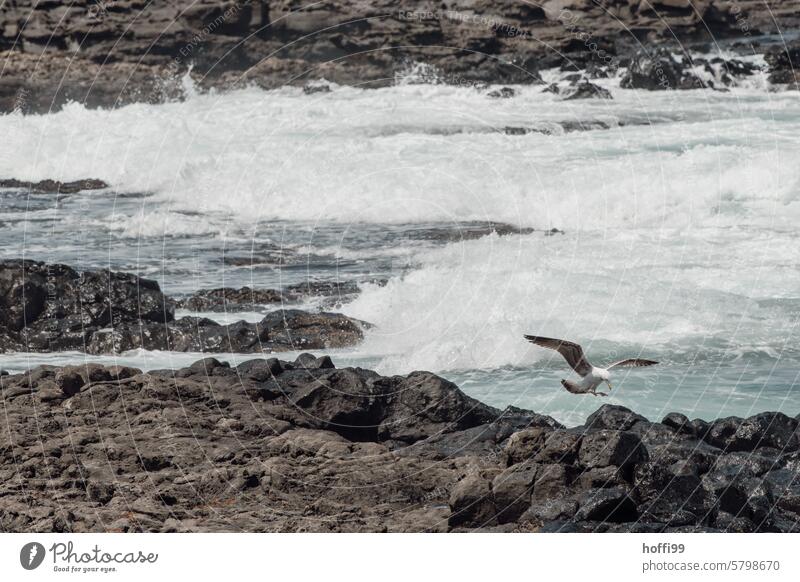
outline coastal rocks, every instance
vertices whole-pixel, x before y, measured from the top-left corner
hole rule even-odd
[[[765,53],[764,57],[769,69],[769,81],[773,84],[786,85],[791,89],[798,89],[798,71],[800,71],[800,41],[795,40],[788,43],[780,45],[772,49]]]
[[[210,357],[182,369],[150,372],[91,364],[64,367],[42,366],[23,374],[0,376],[0,391],[8,431],[0,445],[0,486],[4,492],[0,523],[4,531],[282,531],[417,531],[793,531],[800,518],[800,490],[796,452],[781,454],[772,447],[759,447],[756,452],[729,452],[675,431],[673,443],[649,445],[637,435],[672,430],[666,424],[650,423],[622,407],[607,407],[593,415],[595,422],[628,428],[565,428],[547,417],[519,409],[497,410],[471,399],[450,382],[427,372],[388,377],[360,368],[337,369],[329,357],[304,354],[293,361],[259,358],[233,366]],[[765,439],[772,429],[756,415],[746,424]]]
[[[285,304],[283,305],[295,304],[305,300],[313,299],[320,300],[323,305],[331,307],[345,303],[355,298],[360,291],[358,283],[354,281],[306,281],[286,286],[283,290],[271,289],[256,289],[248,287],[236,288],[221,288],[197,291],[190,296],[176,301],[176,307],[196,312],[236,312],[252,310],[258,310],[266,305]],[[368,282],[379,285],[385,284],[386,280],[376,279]]]
[[[620,87],[630,89],[663,90],[688,89],[699,88],[704,86],[702,82],[694,73],[689,70],[689,66],[679,57],[675,57],[669,50],[659,48],[651,51],[644,51],[639,53],[632,58],[628,68],[621,81]]]
[[[154,103],[185,96],[183,77],[189,74],[201,89],[223,89],[254,85],[269,89],[289,84],[303,87],[317,99],[333,84],[382,87],[419,76],[463,86],[541,83],[538,71],[555,67],[611,66],[644,44],[652,47],[669,40],[686,45],[738,35],[775,32],[797,24],[800,7],[798,0],[784,0],[768,7],[755,0],[709,0],[692,10],[680,2],[622,2],[607,10],[591,2],[545,2],[540,8],[478,0],[467,7],[454,0],[446,0],[435,7],[413,1],[400,7],[391,0],[374,0],[367,8],[339,0],[300,8],[287,0],[221,4],[210,0],[177,0],[167,5],[117,2],[77,5],[65,11],[59,3],[22,1],[4,5],[4,26],[0,28],[0,48],[4,65],[0,86],[0,112],[41,113],[59,109],[71,101],[91,107],[113,107],[135,102]],[[436,72],[421,76],[422,66]],[[80,51],[73,50],[79,38]]]
[[[175,319],[174,302],[161,292],[158,283],[134,275],[109,271],[88,271],[80,273],[65,265],[48,265],[40,261],[0,261],[0,351],[32,351],[37,352],[78,350],[93,354],[110,354],[138,348],[153,350],[228,352],[246,353],[331,348],[351,346],[361,341],[366,324],[339,314],[323,312],[315,313],[292,309],[270,312],[258,323],[239,322],[228,325],[221,325],[209,319],[190,317]]]
[[[584,80],[573,87],[564,98],[564,100],[595,99],[612,99],[611,93],[606,89],[597,85]]]
[[[70,194],[77,193],[84,190],[95,190],[104,189],[110,186],[101,180],[93,179],[87,179],[68,182],[63,182],[51,180],[45,180],[37,182],[22,181],[14,179],[0,180],[0,188],[19,189],[45,193],[66,194]]]
[[[752,451],[764,447],[771,447],[782,452],[790,452],[800,448],[800,434],[798,434],[798,421],[781,413],[763,413],[744,419],[732,417],[718,420],[710,424],[708,430],[701,436],[707,443],[727,451]]]
[[[137,321],[146,324],[163,324],[174,320],[174,309],[171,303],[161,292],[156,282],[129,274],[101,271],[79,273],[66,265],[48,265],[40,262],[12,260],[0,262],[0,350],[55,351],[59,350],[82,349],[93,332],[119,322]]]
[[[198,291],[191,296],[176,303],[178,307],[189,310],[207,312],[227,312],[240,311],[267,304],[282,303],[288,299],[279,291],[271,289],[253,289],[246,287],[237,289],[231,288],[222,288]]]
[[[163,325],[129,323],[95,331],[87,341],[85,351],[91,354],[118,353],[134,349],[165,350],[184,352],[239,353],[277,352],[310,349],[326,349],[352,346],[363,340],[363,329],[369,325],[336,313],[313,313],[300,310],[287,309],[270,312],[260,322],[252,323],[241,321],[227,325],[221,325],[207,318],[184,317]]]

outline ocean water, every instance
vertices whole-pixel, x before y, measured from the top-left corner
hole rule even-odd
[[[311,96],[292,88],[189,96],[185,102],[90,112],[77,103],[45,116],[0,115],[0,176],[29,180],[99,178],[112,185],[108,190],[61,197],[8,190],[0,191],[0,257],[64,262],[79,268],[113,268],[155,279],[172,295],[221,286],[277,287],[307,281],[360,281],[361,294],[340,311],[375,324],[359,348],[331,352],[338,365],[358,364],[392,375],[425,368],[449,378],[473,396],[496,406],[516,405],[552,415],[568,424],[580,424],[602,401],[625,405],[656,421],[671,410],[706,419],[778,409],[794,416],[800,412],[798,321],[800,314],[800,141],[800,101],[796,93],[774,92],[758,77],[730,91],[648,92],[619,90],[615,79],[598,81],[611,89],[614,100],[564,101],[538,87],[518,87],[514,99],[490,99],[486,89],[408,83],[373,91],[342,87]],[[616,371],[609,399],[569,395],[558,384],[572,373],[558,355],[530,345],[521,338],[527,332],[582,342],[590,360],[599,364],[630,356],[660,360],[655,368]],[[135,352],[91,361],[115,361],[151,369],[185,365],[203,355]],[[0,354],[0,368],[16,371],[38,364],[84,361],[83,354]],[[503,222],[535,231],[522,234],[471,236],[485,222]],[[257,313],[208,315],[225,322],[261,317]],[[565,131],[565,127],[599,122],[608,129]],[[236,362],[253,356],[230,354],[223,357]],[[545,236],[552,227],[565,233]]]

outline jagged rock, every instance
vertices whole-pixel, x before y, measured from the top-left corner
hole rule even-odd
[[[36,182],[24,181],[13,179],[0,180],[0,188],[8,188],[29,190],[37,192],[60,194],[71,194],[86,190],[92,190],[105,189],[110,186],[101,180],[93,179],[87,179],[68,182],[63,182],[51,180],[44,180]]]
[[[93,354],[111,354],[139,348],[154,350],[250,353],[332,348],[352,346],[361,341],[366,324],[340,314],[324,312],[315,313],[294,309],[277,310],[269,313],[258,323],[239,322],[223,326],[207,318],[185,317],[175,321],[173,301],[164,296],[156,282],[125,273],[98,271],[78,272],[65,265],[49,265],[38,261],[0,261],[0,351],[49,351],[78,350]]]
[[[302,354],[292,362],[261,358],[233,366],[210,356],[181,369],[147,373],[114,365],[40,366],[24,374],[1,376],[0,391],[10,446],[0,446],[0,485],[4,492],[0,523],[5,531],[298,531],[594,531],[598,532],[745,531],[791,531],[797,528],[800,510],[797,473],[798,453],[764,445],[753,452],[729,452],[682,434],[674,442],[644,445],[637,434],[652,430],[673,432],[665,425],[638,420],[628,430],[564,428],[550,418],[512,407],[502,412],[471,399],[450,382],[426,372],[387,377],[359,368],[336,369],[328,357]],[[609,418],[607,409],[594,418]]]
[[[187,298],[177,302],[177,306],[189,310],[207,312],[233,312],[251,309],[260,305],[289,302],[289,298],[279,291],[271,289],[252,289],[247,286],[239,289],[229,288],[223,288],[199,291]]]
[[[574,519],[580,521],[625,522],[635,521],[638,517],[635,504],[624,487],[592,489],[582,495],[578,501],[578,509]]]
[[[491,480],[476,472],[467,475],[455,485],[449,499],[449,504],[451,513],[448,521],[449,527],[467,526],[478,528],[495,525],[498,523],[496,518],[497,508],[492,495]]]
[[[800,439],[797,434],[798,421],[776,411],[760,414],[744,419],[736,417],[730,417],[713,422],[704,436],[705,440],[711,444],[727,451],[752,451],[762,447],[772,447],[786,452],[800,449]]]
[[[487,94],[488,97],[498,99],[498,98],[505,99],[514,97],[516,94],[516,90],[510,87],[502,87],[498,89],[493,91],[492,91]]]
[[[766,62],[769,67],[769,82],[775,84],[784,84],[796,89],[798,80],[798,71],[800,71],[800,41],[795,40],[788,43],[775,46],[766,52],[764,56]]]
[[[672,526],[703,525],[713,519],[715,508],[715,497],[705,489],[694,464],[680,461],[668,466],[650,461],[636,466],[634,473],[634,496],[638,500],[641,520],[662,523]]]
[[[508,468],[497,476],[492,483],[492,490],[496,507],[498,512],[497,517],[499,523],[515,522],[530,506],[531,498],[539,468],[538,464],[532,461],[527,461]]]
[[[588,468],[613,466],[624,467],[632,466],[647,461],[648,457],[647,450],[636,435],[632,433],[620,431],[601,430],[585,435],[581,441],[579,453],[579,460],[582,465]]]
[[[632,58],[627,70],[621,81],[621,87],[631,89],[662,90],[691,89],[705,86],[689,69],[689,65],[676,58],[671,52],[665,49],[658,48],[653,50],[641,52]]]
[[[597,85],[584,80],[573,87],[564,99],[565,100],[594,99],[604,99],[609,100],[613,98],[610,92],[606,89]]]
[[[584,426],[587,429],[605,429],[626,431],[631,429],[637,422],[647,422],[646,418],[622,406],[605,404],[588,417]]]
[[[113,107],[135,102],[153,103],[186,96],[181,77],[189,71],[201,88],[237,88],[252,84],[269,89],[288,84],[305,87],[308,92],[327,91],[329,82],[367,87],[383,87],[408,77],[406,69],[418,71],[422,62],[433,72],[423,76],[435,82],[446,81],[462,85],[541,83],[538,69],[586,67],[591,77],[615,67],[643,44],[650,50],[668,40],[680,45],[743,34],[741,20],[731,13],[730,1],[712,0],[692,9],[669,2],[626,2],[604,11],[591,2],[546,2],[539,6],[479,0],[470,4],[469,13],[481,17],[453,20],[445,15],[463,12],[464,6],[451,0],[436,6],[435,15],[427,18],[432,6],[415,3],[400,7],[392,0],[373,0],[366,11],[359,3],[335,2],[298,8],[285,2],[258,1],[226,4],[209,0],[179,0],[169,3],[97,3],[66,11],[60,3],[23,1],[4,5],[6,26],[0,28],[0,51],[5,51],[3,82],[0,86],[0,112],[38,113],[59,109],[72,100],[92,107]],[[776,32],[796,26],[800,9],[797,0],[786,0],[767,6],[754,0],[742,0],[748,36],[760,31]],[[81,38],[81,51],[71,50],[74,39]],[[590,29],[590,39],[576,33]],[[762,50],[755,41],[746,48]],[[483,16],[497,23],[488,26]],[[202,35],[202,48],[195,42]],[[571,15],[565,22],[561,12]]]

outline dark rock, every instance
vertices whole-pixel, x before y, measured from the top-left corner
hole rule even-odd
[[[69,368],[62,368],[55,374],[55,383],[67,397],[78,393],[85,383],[84,379],[75,369]]]
[[[625,522],[635,521],[638,517],[635,503],[624,488],[616,487],[590,490],[581,496],[578,502],[579,508],[575,516],[576,521]]]
[[[649,51],[643,51],[632,58],[629,66],[621,81],[621,87],[631,89],[663,90],[689,89],[703,87],[702,83],[689,69],[689,64],[682,61],[666,49],[656,49]]]
[[[449,499],[451,514],[448,521],[449,527],[466,526],[479,528],[498,524],[496,517],[497,509],[493,497],[491,487],[491,482],[483,476],[477,473],[471,473],[459,481],[454,487]]]
[[[800,41],[796,40],[787,43],[783,43],[779,44],[764,53],[764,57],[769,69],[769,82],[773,84],[784,85],[788,85],[792,88],[796,89],[798,80],[798,71],[800,71]]]
[[[492,91],[487,94],[488,97],[497,99],[498,98],[506,99],[507,98],[513,98],[516,94],[516,90],[510,87],[502,87],[498,89],[493,91]]]
[[[623,467],[632,466],[647,461],[648,457],[647,450],[635,434],[628,432],[605,430],[588,433],[582,439],[579,452],[579,462],[587,468],[613,466]]]
[[[570,90],[568,94],[563,100],[593,99],[612,99],[611,93],[606,89],[597,85],[586,81],[584,81],[577,84],[574,88]]]
[[[761,447],[772,447],[784,451],[790,451],[800,449],[800,441],[796,433],[798,425],[797,421],[781,413],[769,413],[759,414],[745,419],[730,417],[713,422],[703,438],[711,444],[727,451],[752,451]]]
[[[689,428],[689,418],[682,414],[673,412],[666,415],[661,422],[664,425],[678,432],[684,432],[688,434],[694,434]]]
[[[100,180],[92,179],[87,179],[69,182],[63,182],[51,180],[45,180],[37,182],[22,181],[14,179],[5,179],[0,181],[0,188],[8,188],[29,190],[36,192],[60,194],[71,194],[86,190],[92,190],[105,189],[109,187],[106,183]]]
[[[532,493],[539,468],[538,464],[532,461],[527,461],[508,468],[497,476],[492,483],[492,490],[495,504],[498,512],[497,517],[499,523],[506,523],[516,521],[530,506]]]
[[[211,357],[179,370],[144,374],[134,369],[87,364],[62,367],[40,366],[24,374],[5,375],[0,382],[9,447],[0,446],[0,483],[3,487],[2,525],[6,531],[268,531],[537,531],[636,532],[711,531],[793,532],[800,518],[799,451],[785,452],[774,446],[760,446],[754,451],[729,452],[662,424],[602,414],[610,426],[630,426],[630,430],[564,428],[551,418],[511,407],[501,412],[471,399],[450,382],[424,371],[390,378],[360,368],[329,368],[327,359],[306,354],[291,362],[259,358],[233,368]],[[750,425],[779,445],[784,433],[770,431],[785,421],[764,424],[758,418],[776,419],[776,415],[757,415]],[[650,435],[646,446],[639,435]]]
[[[290,298],[279,291],[271,289],[262,289],[258,290],[244,287],[239,289],[229,288],[223,288],[199,291],[187,298],[177,302],[177,306],[188,310],[204,312],[235,312],[256,309],[262,305],[289,302]]]
[[[768,487],[771,495],[779,507],[800,515],[800,475],[796,472],[785,469],[781,469],[768,472],[765,476],[764,480]]]
[[[715,510],[715,497],[705,489],[699,476],[691,463],[679,462],[669,466],[647,462],[636,467],[634,474],[634,496],[637,500],[641,517],[645,521],[664,523],[670,526],[679,526],[705,524],[713,519]]]
[[[646,418],[622,406],[605,404],[600,407],[600,408],[588,417],[584,426],[588,429],[605,429],[625,431],[629,430],[638,422],[647,422]]]
[[[532,504],[526,512],[519,518],[519,522],[523,523],[528,522],[542,523],[557,521],[567,521],[572,519],[575,515],[578,509],[578,502],[574,497],[538,501]]]
[[[568,466],[557,464],[542,464],[538,470],[532,498],[534,502],[545,500],[560,499],[569,495],[569,488],[574,478],[575,470]]]
[[[305,353],[297,357],[294,363],[296,369],[304,368],[305,369],[334,369],[335,366],[329,356],[316,357],[313,354]]]
[[[269,359],[249,360],[239,365],[236,369],[239,375],[243,378],[254,380],[258,382],[265,382],[272,379],[284,371],[281,361],[276,358],[267,358]]]

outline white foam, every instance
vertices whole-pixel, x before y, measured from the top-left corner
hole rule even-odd
[[[335,88],[334,92],[307,96],[293,89],[265,92],[254,88],[225,94],[190,95],[188,101],[157,106],[138,104],[111,111],[89,111],[74,103],[50,116],[0,115],[0,175],[33,180],[96,177],[108,181],[120,192],[154,192],[166,205],[157,216],[133,217],[125,230],[147,234],[185,229],[190,234],[218,232],[229,219],[246,224],[269,219],[351,222],[501,220],[522,225],[591,230],[609,225],[646,227],[752,223],[793,224],[798,218],[798,102],[793,96],[739,88],[727,94],[710,91],[648,93],[613,89],[615,99],[565,102],[535,86],[518,88],[517,98],[490,100],[482,90],[444,86],[409,85],[377,90]],[[545,123],[584,121],[600,118],[629,122],[671,120],[680,122],[646,127],[627,127],[555,136],[536,134],[509,136],[499,131],[506,127],[530,127]],[[165,211],[205,212],[205,222]]]

